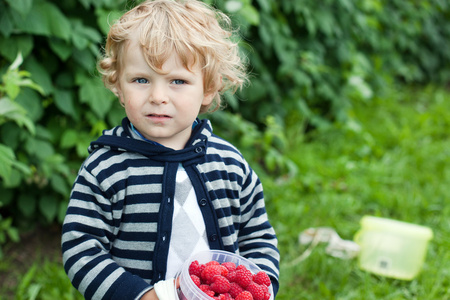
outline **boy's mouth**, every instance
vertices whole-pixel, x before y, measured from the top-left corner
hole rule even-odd
[[[161,123],[161,122],[165,123],[165,122],[170,120],[173,118],[169,115],[163,114],[148,114],[146,117],[152,122],[157,123]]]
[[[168,115],[162,114],[149,114],[146,116],[153,118],[172,118]]]

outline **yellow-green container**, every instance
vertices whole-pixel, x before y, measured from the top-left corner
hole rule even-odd
[[[420,271],[426,255],[428,244],[433,236],[432,230],[428,227],[418,225],[385,218],[369,216],[365,216],[360,220],[361,228],[355,235],[354,240],[360,247],[360,252],[358,256],[358,260],[360,268],[375,274],[403,280],[412,280]]]

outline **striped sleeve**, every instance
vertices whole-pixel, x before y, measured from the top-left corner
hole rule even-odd
[[[265,202],[262,184],[254,171],[236,148],[223,139],[216,137],[211,137],[209,145],[210,162],[201,166],[201,170],[209,178],[206,184],[210,192],[214,194],[216,211],[226,250],[234,251],[251,260],[270,275],[276,293],[278,289],[279,267],[280,256],[277,246],[277,240],[275,232],[269,221],[265,206]]]
[[[128,272],[114,261],[110,248],[113,238],[116,233],[114,211],[110,199],[115,198],[111,189],[104,188],[110,184],[105,181],[101,183],[84,165],[80,170],[73,187],[69,204],[63,226],[62,243],[63,261],[65,270],[74,287],[78,289],[86,299],[134,299],[145,290],[150,288],[149,284],[139,277]]]

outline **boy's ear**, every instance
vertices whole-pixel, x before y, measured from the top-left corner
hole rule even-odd
[[[115,85],[111,90],[119,99],[120,104],[124,107],[124,102],[123,95],[121,91],[119,86],[117,85]]]
[[[205,94],[203,100],[202,105],[205,106],[210,105],[212,102],[217,93],[218,92],[212,92],[208,94]]]

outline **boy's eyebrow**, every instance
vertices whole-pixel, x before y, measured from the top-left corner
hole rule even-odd
[[[165,76],[174,77],[191,77],[195,75],[194,72],[184,68],[179,69],[167,72],[165,72],[161,75]],[[152,75],[147,72],[139,70],[133,71],[135,70],[130,70],[125,72],[124,73],[125,77],[147,77]]]

